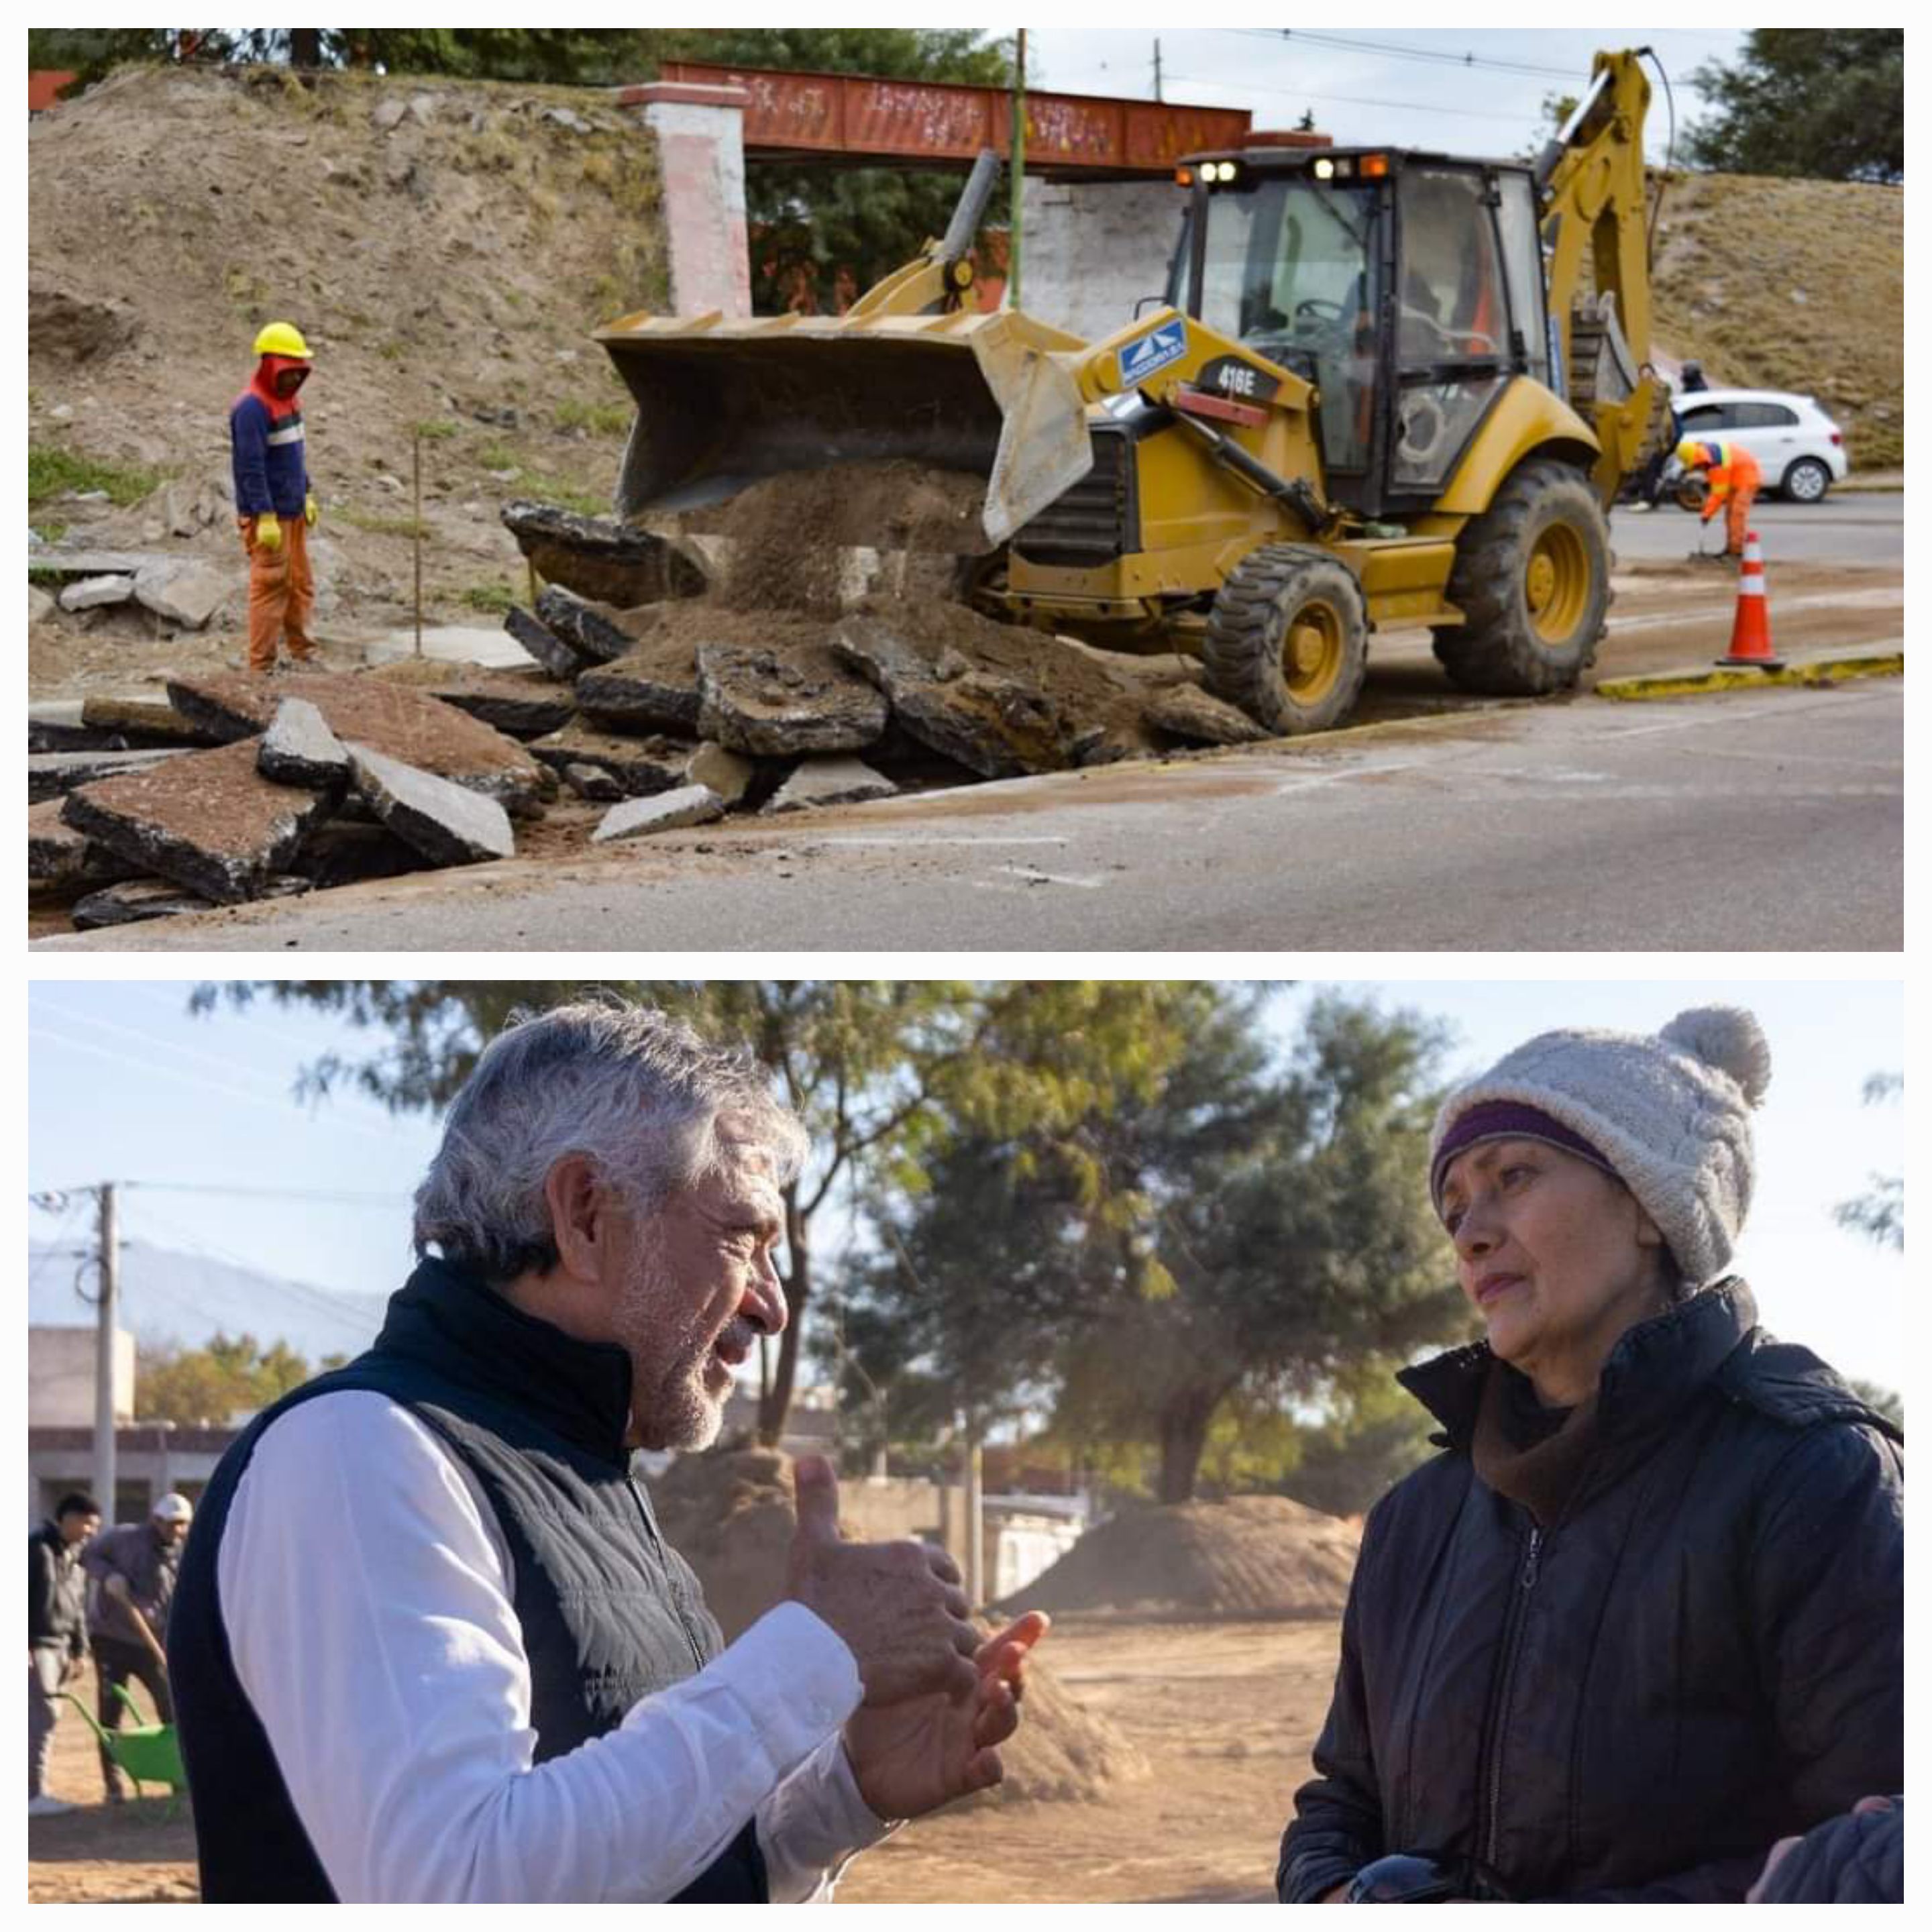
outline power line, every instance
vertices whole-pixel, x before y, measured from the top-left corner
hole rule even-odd
[[[1396,44],[1365,41],[1314,30],[1290,29],[1220,28],[1214,30],[1236,35],[1286,43],[1294,40],[1374,54],[1382,57],[1410,59],[1469,69],[1578,81],[1581,78],[1574,69],[1553,68],[1445,51],[1402,46]]]
[[[1527,118],[1528,110],[1481,110],[1450,107],[1433,104],[1339,95],[1288,86],[1263,86],[1245,81],[1238,82],[1215,80],[1204,76],[1175,74],[1168,77],[1196,84],[1225,87],[1244,93],[1264,94],[1310,103],[1370,106],[1414,113],[1441,115],[1490,121]]]

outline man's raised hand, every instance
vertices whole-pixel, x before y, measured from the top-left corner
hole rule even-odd
[[[910,1540],[880,1544],[848,1543],[838,1532],[838,1486],[830,1466],[823,1457],[807,1456],[794,1466],[797,1523],[789,1556],[787,1596],[805,1604],[834,1630],[850,1650],[857,1664],[867,1706],[889,1704],[932,1692],[968,1697],[979,1680],[974,1661],[982,1639],[970,1621],[958,1568],[944,1552]]]

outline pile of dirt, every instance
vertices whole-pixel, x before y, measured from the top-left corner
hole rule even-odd
[[[778,1451],[751,1449],[681,1456],[650,1486],[663,1536],[692,1565],[728,1642],[781,1600],[794,1524],[790,1459]],[[1113,1724],[1086,1709],[1057,1678],[1042,1654],[1029,1663],[1021,1730],[1001,1751],[1005,1781],[979,1802],[1078,1802],[1099,1800],[1114,1785],[1146,1777],[1147,1762],[1139,1750]]]
[[[192,486],[226,487],[228,408],[250,376],[253,335],[268,320],[296,322],[315,350],[315,374],[303,398],[310,469],[323,508],[320,532],[343,544],[329,578],[357,619],[392,622],[410,592],[412,431],[421,424],[426,594],[453,615],[523,583],[523,561],[496,512],[510,496],[538,494],[594,512],[608,508],[631,415],[626,391],[590,332],[628,309],[664,307],[668,286],[656,145],[609,95],[589,90],[343,72],[303,76],[263,68],[134,69],[32,120],[28,150],[29,440],[73,459],[177,473]],[[56,499],[34,509],[91,542],[139,542],[153,509]],[[226,514],[197,538],[167,546],[239,559]]]
[[[1898,466],[1904,462],[1904,192],[1899,187],[1713,174],[1672,176],[1658,222],[1653,291],[1654,340],[1676,358],[1700,359],[1713,386],[1761,387],[1813,395],[1844,428],[1854,471]]]
[[[1121,1514],[1087,1533],[1069,1552],[1012,1599],[1010,1608],[1191,1621],[1336,1616],[1343,1609],[1359,1546],[1360,1527],[1280,1497],[1252,1496],[1147,1508]]]

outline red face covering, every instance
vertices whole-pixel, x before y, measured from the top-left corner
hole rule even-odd
[[[307,360],[268,354],[262,357],[255,376],[254,386],[265,399],[285,402],[293,398],[311,373],[311,365]]]

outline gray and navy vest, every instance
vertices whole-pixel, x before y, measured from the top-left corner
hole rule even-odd
[[[355,1362],[301,1387],[257,1418],[222,1458],[202,1501],[182,1562],[167,1646],[177,1717],[195,1819],[203,1899],[208,1902],[332,1901],[335,1897],[281,1780],[270,1743],[233,1670],[216,1588],[220,1540],[234,1493],[264,1429],[298,1403],[340,1390],[374,1390],[408,1408],[475,1478],[490,1504],[514,1566],[513,1602],[530,1670],[536,1761],[544,1762],[616,1728],[637,1700],[693,1676],[721,1648],[721,1633],[687,1564],[664,1544],[622,1443],[630,1402],[631,1364],[621,1348],[577,1340],[515,1308],[464,1271],[431,1258],[390,1301],[377,1342]],[[680,1898],[702,1902],[764,1901],[766,1873],[750,1820]],[[316,1588],[328,1587],[326,1552],[317,1552]]]

